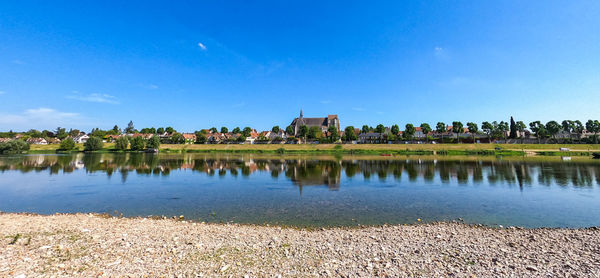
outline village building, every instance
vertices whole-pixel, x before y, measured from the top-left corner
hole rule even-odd
[[[301,109],[299,117],[294,119],[291,124],[290,124],[294,131],[294,136],[298,136],[301,126],[307,126],[307,128],[318,127],[321,132],[327,132],[328,128],[332,126],[336,128],[339,133],[340,129],[340,123],[339,119],[337,115],[328,115],[327,117],[319,118],[307,118],[303,117],[303,113]]]
[[[26,142],[30,144],[39,145],[46,145],[49,143],[43,138],[28,138]]]

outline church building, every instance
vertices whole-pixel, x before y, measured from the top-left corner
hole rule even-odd
[[[339,119],[337,115],[328,115],[327,117],[317,118],[307,118],[303,117],[303,113],[301,109],[300,116],[292,121],[291,125],[294,130],[294,136],[297,136],[302,125],[306,125],[308,129],[309,128],[315,126],[319,128],[323,132],[327,132],[328,128],[332,126],[336,127],[337,130],[340,131],[340,126]]]

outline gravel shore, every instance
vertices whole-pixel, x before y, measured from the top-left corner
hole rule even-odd
[[[193,223],[185,221],[132,218],[112,218],[89,214],[49,215],[0,214],[0,277],[105,277],[126,276],[235,277],[298,277],[315,276],[360,277],[384,276],[393,277],[443,277],[447,276],[466,277],[530,276],[575,277],[600,277],[600,230],[595,228],[585,229],[532,229],[480,227],[456,223],[445,223],[355,228],[337,228],[312,230],[246,225]]]

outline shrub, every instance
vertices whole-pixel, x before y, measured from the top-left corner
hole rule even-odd
[[[97,151],[103,148],[103,143],[101,139],[97,137],[90,137],[84,144],[84,151]]]
[[[66,150],[64,151],[73,150],[75,147],[75,141],[71,138],[67,138],[61,141],[59,146],[59,150]]]
[[[131,149],[136,151],[140,151],[145,149],[146,141],[144,138],[137,136],[139,137],[134,137],[131,141]]]
[[[12,154],[21,153],[25,151],[29,150],[30,145],[24,141],[20,140],[12,140],[4,143],[0,143],[0,154]]]
[[[125,136],[123,136],[116,139],[114,148],[117,150],[125,150],[127,149],[129,145],[129,141],[127,137]]]

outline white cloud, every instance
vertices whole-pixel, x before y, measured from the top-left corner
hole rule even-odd
[[[437,47],[434,47],[434,54],[438,59],[442,59],[445,60],[449,58],[447,50],[439,46],[435,46]]]
[[[54,109],[41,107],[41,108],[28,109],[19,114],[0,114],[0,126],[5,129],[16,129],[20,128],[24,130],[32,128],[50,128],[54,126],[73,126],[80,116],[78,113],[64,112],[58,111]]]
[[[198,43],[197,45],[204,51],[208,49],[207,48],[203,43],[199,42]]]
[[[5,91],[0,91],[0,95],[2,95],[6,93]]]
[[[117,104],[119,103],[114,96],[106,94],[102,94],[94,93],[87,95],[83,95],[79,93],[75,91],[73,95],[66,96],[66,98],[71,99],[82,101],[90,102],[103,103]]]
[[[361,107],[353,107],[352,110],[361,112],[364,111],[365,111],[365,109]]]

